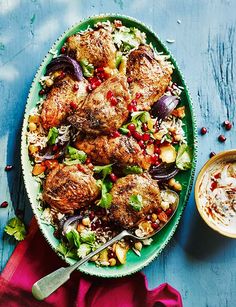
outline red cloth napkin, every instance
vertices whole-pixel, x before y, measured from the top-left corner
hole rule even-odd
[[[147,289],[147,281],[145,277],[141,272],[131,276],[117,279],[105,279],[92,277],[83,275],[77,271],[71,275],[71,279],[45,300],[41,302],[35,300],[31,294],[31,288],[34,282],[65,264],[54,252],[46,242],[39,230],[35,219],[33,219],[27,238],[18,244],[0,277],[0,306],[15,307],[51,306],[62,307],[72,306],[85,307],[139,307],[150,306],[182,307],[182,301],[179,292],[166,283],[151,291]]]

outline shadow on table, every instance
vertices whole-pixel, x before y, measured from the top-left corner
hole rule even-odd
[[[219,257],[224,254],[227,246],[234,244],[234,240],[223,236],[218,233],[214,231],[209,227],[206,224],[202,219],[197,211],[194,200],[192,195],[188,204],[181,221],[182,226],[178,228],[175,237],[176,240],[187,253],[190,256],[196,259],[201,260],[205,260],[209,258]]]
[[[29,223],[33,215],[29,200],[27,194],[25,187],[22,173],[21,158],[21,127],[14,136],[13,143],[11,138],[9,138],[8,150],[7,155],[7,160],[8,162],[12,161],[13,169],[7,173],[8,183],[10,191],[11,201],[15,211],[15,214],[20,217],[23,218],[24,222]]]

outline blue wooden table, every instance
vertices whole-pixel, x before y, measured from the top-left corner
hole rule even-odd
[[[153,28],[163,41],[167,39],[175,40],[169,47],[183,72],[189,86],[197,116],[198,127],[206,126],[209,132],[204,136],[199,136],[199,147],[197,173],[207,159],[211,151],[217,152],[236,147],[235,127],[227,133],[222,127],[222,122],[227,119],[233,122],[235,118],[236,94],[236,39],[235,35],[236,17],[236,1],[225,0],[219,1],[190,0],[181,1],[167,0],[163,1],[145,0],[86,0],[82,1],[52,0],[0,0],[0,148],[0,201],[9,201],[9,207],[0,209],[0,269],[3,269],[15,246],[13,239],[3,235],[3,229],[8,219],[13,216],[15,210],[23,210],[24,220],[29,223],[32,214],[23,184],[20,163],[20,133],[25,104],[32,79],[42,59],[58,36],[72,24],[88,16],[101,13],[119,13],[133,16]],[[221,306],[236,306],[236,245],[234,240],[223,237],[214,232],[205,225],[197,213],[192,193],[179,227],[174,237],[159,258],[145,269],[150,289],[166,281],[181,292],[185,306]],[[226,143],[218,143],[217,138],[223,131],[227,138]],[[4,168],[7,163],[14,165],[14,170],[6,174]]]

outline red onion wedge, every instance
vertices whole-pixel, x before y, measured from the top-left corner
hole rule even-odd
[[[180,170],[176,167],[175,163],[162,163],[158,166],[152,166],[149,172],[152,178],[159,181],[165,181],[170,179],[176,175],[179,171]]]
[[[77,61],[66,55],[61,55],[56,58],[52,59],[52,61],[47,65],[46,70],[46,75],[47,75],[52,72],[54,72],[60,70],[68,69],[69,70],[74,74],[78,81],[81,81],[83,78],[82,68],[81,67]]]
[[[171,112],[175,109],[178,104],[179,100],[178,100],[177,96],[169,96],[163,95],[157,102],[156,101],[152,107],[151,111],[151,115],[158,119],[160,121],[164,120],[167,116],[171,114]]]

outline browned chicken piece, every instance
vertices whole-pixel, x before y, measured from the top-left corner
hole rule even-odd
[[[95,135],[100,134],[109,134],[120,128],[127,118],[129,113],[127,107],[130,101],[130,95],[128,89],[128,85],[126,77],[121,75],[117,75],[112,77],[111,77],[104,82],[98,87],[89,95],[81,106],[72,116],[68,117],[68,121],[77,129],[87,134],[91,134]],[[112,99],[116,101],[116,105],[112,104]]]
[[[107,136],[99,136],[95,138],[87,137],[83,139],[78,138],[75,143],[75,147],[80,150],[86,152],[93,162],[98,165],[101,164],[105,165],[112,163],[117,163],[122,166],[131,165],[137,165],[147,170],[150,166],[150,159],[143,155],[142,151],[140,147],[134,138],[121,135],[121,136],[114,138]]]
[[[57,211],[64,213],[73,213],[74,210],[79,209],[89,204],[96,199],[99,194],[99,189],[96,184],[96,181],[93,176],[93,173],[88,167],[80,165],[80,171],[76,165],[67,166],[67,165],[60,164],[49,173],[44,184],[43,191],[43,200],[52,208]]]
[[[115,64],[116,48],[113,41],[111,33],[105,29],[101,28],[97,30],[89,31],[84,34],[76,34],[71,36],[67,39],[68,49],[69,54],[74,54],[77,61],[87,59],[89,63],[93,64],[95,67],[104,66],[108,66],[115,69]]]
[[[126,69],[127,77],[131,78],[130,88],[132,99],[137,98],[136,94],[141,94],[141,97],[137,99],[137,110],[149,110],[153,104],[155,102],[163,95],[168,85],[171,80],[172,69],[170,65],[166,62],[157,61],[154,57],[154,53],[150,46],[144,45],[140,45],[139,48],[131,52],[129,55],[127,63],[127,71]]]
[[[77,107],[78,107],[88,94],[86,88],[88,83],[85,78],[81,81],[74,80],[71,76],[67,75],[66,77],[56,83],[47,95],[42,107],[41,118],[42,125],[46,129],[59,126],[72,111]]]
[[[124,228],[128,229],[134,227],[152,211],[156,210],[160,205],[161,201],[159,188],[157,182],[151,178],[148,174],[144,173],[140,175],[134,174],[128,175],[117,180],[110,192],[112,196],[112,202],[110,210],[110,216],[111,220]],[[142,205],[139,211],[135,209],[132,205],[132,196],[137,196],[137,194],[141,196]]]

